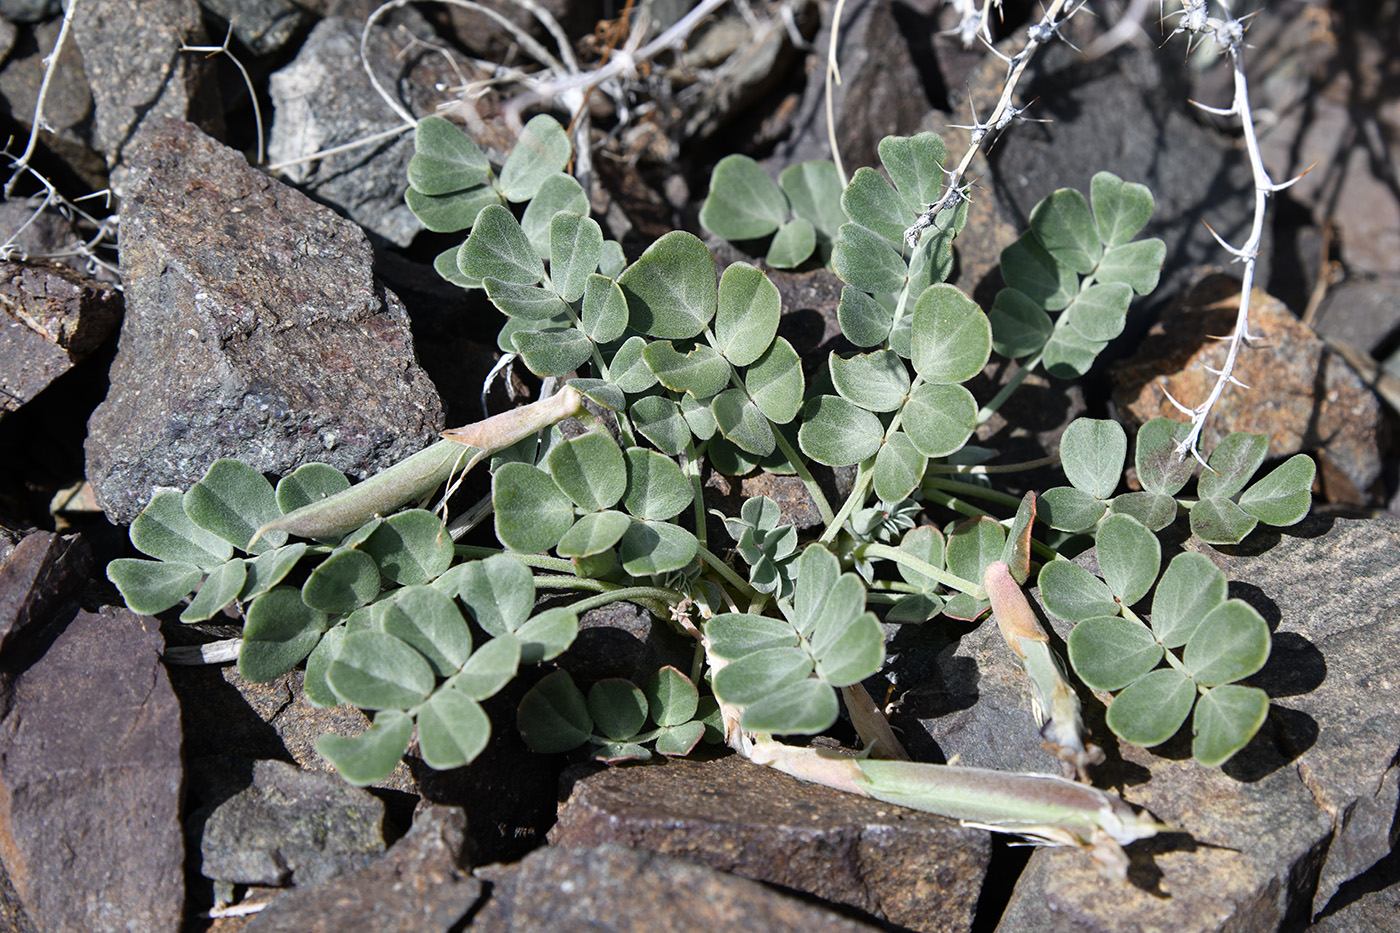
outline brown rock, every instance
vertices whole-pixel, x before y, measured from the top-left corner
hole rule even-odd
[[[985,832],[961,827],[949,820],[812,785],[733,756],[713,762],[669,761],[663,766],[612,768],[583,778],[575,783],[549,839],[554,846],[580,847],[614,842],[684,858],[846,906],[914,930],[965,930],[970,924],[991,849]]]
[[[1256,289],[1251,306],[1251,330],[1266,346],[1241,351],[1234,375],[1252,389],[1227,388],[1207,422],[1200,447],[1207,453],[1227,434],[1238,431],[1268,434],[1270,456],[1286,456],[1302,451],[1317,451],[1328,497],[1335,501],[1355,503],[1366,501],[1382,470],[1379,451],[1382,426],[1380,402],[1359,376],[1278,301]],[[1238,285],[1224,275],[1206,278],[1164,314],[1137,355],[1113,370],[1115,404],[1126,417],[1139,424],[1158,416],[1181,417],[1163,393],[1163,387],[1185,405],[1195,405],[1207,396],[1216,377],[1205,368],[1223,363],[1224,343],[1209,337],[1229,334],[1235,320]]]
[[[92,574],[93,556],[90,548],[81,536],[64,538],[49,532],[33,532],[19,542],[0,566],[0,655],[8,662],[0,666],[12,672],[16,653],[24,651],[26,645],[52,617],[62,604],[76,600]]]

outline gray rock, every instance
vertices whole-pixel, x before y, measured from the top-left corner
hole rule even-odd
[[[815,786],[733,756],[716,761],[669,760],[662,766],[610,768],[577,780],[549,837],[554,846],[585,847],[617,843],[694,861],[850,908],[910,930],[965,930],[970,925],[991,853],[986,832],[960,826],[952,821]]]
[[[276,885],[312,885],[365,866],[384,851],[383,823],[384,805],[377,797],[332,775],[305,771],[282,761],[266,760],[253,763],[251,785],[214,807],[204,822],[200,844],[203,861],[200,872],[209,879],[237,884]]]
[[[1345,899],[1345,903],[1329,903],[1327,910],[1309,929],[1309,933],[1392,933],[1400,916],[1400,884],[1396,883],[1395,858],[1393,854],[1382,876]],[[1339,893],[1337,901],[1344,900]]]
[[[214,94],[212,62],[207,56],[180,52],[181,44],[206,45],[199,8],[193,0],[95,0],[80,4],[72,20],[72,34],[83,54],[84,69],[93,92],[95,115],[91,145],[105,157],[109,168],[118,165],[141,125],[154,118],[217,119],[221,111],[217,103],[201,100],[204,94]],[[120,173],[112,178],[118,194],[126,193]]]
[[[1321,336],[1348,344],[1372,355],[1385,354],[1382,348],[1394,336],[1400,335],[1400,279],[1348,281],[1331,290],[1319,308],[1314,326]]]
[[[143,134],[129,194],[122,207],[122,265],[127,311],[108,396],[89,421],[87,474],[112,519],[129,523],[158,485],[188,487],[218,457],[239,457],[265,472],[283,475],[305,462],[324,461],[358,478],[382,469],[425,446],[442,426],[441,408],[430,382],[415,362],[405,314],[397,299],[378,285],[371,274],[371,251],[360,229],[247,165],[240,155],[218,145],[189,124],[162,121]]]
[[[291,63],[271,76],[268,86],[275,110],[268,153],[273,164],[302,158],[320,151],[370,137],[402,126],[402,120],[374,90],[360,61],[361,23],[341,18],[328,18],[314,28]],[[286,167],[285,176],[325,203],[331,204],[368,230],[399,246],[406,246],[423,227],[404,203],[407,165],[415,150],[410,132],[318,160]],[[402,31],[375,27],[368,47],[369,63],[386,89],[450,87],[459,81],[443,65],[441,55],[399,55],[406,41]],[[433,111],[430,101],[409,99],[419,113]]]
[[[1080,852],[1038,850],[1018,883],[999,930],[1263,931],[1298,925],[1323,907],[1340,884],[1364,871],[1387,853],[1398,796],[1394,762],[1400,741],[1400,659],[1386,647],[1400,635],[1400,571],[1393,558],[1400,545],[1400,521],[1310,518],[1283,533],[1261,531],[1240,546],[1223,551],[1195,542],[1188,545],[1222,566],[1234,595],[1253,604],[1275,628],[1272,659],[1251,681],[1272,697],[1270,716],[1259,736],[1221,769],[1203,768],[1190,759],[1188,736],[1149,750],[1118,743],[1103,725],[1103,697],[1085,696],[1085,717],[1110,755],[1098,783],[1119,788],[1126,799],[1185,831],[1130,845],[1129,883],[1108,890],[1091,861]],[[1004,769],[1055,770],[1026,711],[1030,695],[1022,684],[1017,703],[1017,674],[994,626],[986,624],[939,654],[933,664],[949,685],[943,703],[966,711],[953,720],[929,719],[923,723],[944,756]],[[921,719],[929,714],[916,695],[905,701]],[[897,719],[917,756],[912,722]],[[1069,628],[1050,619],[1061,639]],[[1079,559],[1092,567],[1092,554]]]
[[[579,618],[579,634],[571,646],[558,660],[559,666],[569,671],[579,683],[587,684],[607,677],[623,677],[642,684],[662,666],[671,665],[687,671],[695,650],[693,640],[680,636],[669,625],[632,603],[619,602],[585,612]]]
[[[32,23],[56,17],[63,12],[61,0],[3,0],[0,4],[0,16],[13,22]]]
[[[0,263],[0,419],[36,396],[109,337],[121,322],[122,296],[113,286],[100,284],[60,265]]]
[[[306,9],[288,0],[199,0],[201,6],[227,22],[232,28],[234,36],[253,53],[260,56],[277,52],[287,45],[311,17]]]
[[[180,712],[160,660],[163,643],[154,620],[121,609],[98,613],[79,612],[36,662],[16,676],[9,710],[0,726],[0,806],[7,815],[0,827],[0,854],[14,886],[34,924],[45,931],[178,931],[182,926],[185,894],[184,847],[179,816],[182,777]],[[19,660],[6,651],[8,664]]]
[[[29,917],[24,908],[4,866],[0,862],[0,928],[15,933],[43,933]]]
[[[86,541],[79,535],[67,538],[45,531],[37,531],[23,538],[0,563],[0,658],[12,658],[38,639],[64,604],[76,601],[93,572],[93,555]],[[7,681],[6,672],[0,671],[0,684]]]
[[[411,830],[381,857],[362,868],[325,883],[290,891],[281,895],[245,926],[246,933],[424,933],[454,930],[480,898],[483,885],[461,868],[466,839],[466,817],[460,809],[428,804],[417,813]]]
[[[492,885],[488,901],[474,916],[471,929],[489,933],[531,930],[586,930],[610,933],[678,933],[701,930],[766,933],[776,930],[813,930],[849,933],[879,929],[836,914],[749,880],[677,858],[615,844],[586,848],[542,848],[515,865],[490,865],[475,871],[476,877]]]

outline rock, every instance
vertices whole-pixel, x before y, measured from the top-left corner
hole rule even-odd
[[[1310,933],[1390,933],[1394,928],[1396,919],[1400,914],[1400,887],[1397,883],[1397,859],[1393,853],[1371,872],[1347,886],[1358,885],[1358,890],[1338,893],[1319,918],[1309,929]]]
[[[61,0],[3,0],[0,4],[0,15],[6,19],[15,22],[28,23],[39,22],[59,15],[63,12]]]
[[[72,33],[83,56],[84,69],[93,92],[95,111],[91,145],[105,157],[109,169],[122,162],[125,149],[137,138],[138,130],[154,118],[192,119],[197,122],[221,120],[221,106],[202,97],[214,93],[213,63],[206,56],[180,52],[182,44],[206,45],[199,8],[193,0],[93,0],[80,5],[73,16]],[[116,193],[126,195],[125,179],[120,172],[113,179]]]
[[[749,880],[677,858],[615,844],[587,848],[542,848],[515,865],[491,865],[475,871],[476,877],[491,884],[489,899],[473,918],[471,929],[489,933],[529,930],[589,930],[601,933],[677,933],[700,930],[722,930],[737,933],[767,933],[774,930],[814,930],[849,933],[879,929],[847,918]]]
[[[115,287],[94,282],[63,266],[42,264],[0,263],[0,418],[29,401],[109,337],[118,328],[122,313],[122,297]]]
[[[183,839],[180,824],[182,770],[179,707],[159,659],[163,644],[154,620],[122,609],[99,613],[79,612],[36,662],[16,675],[9,709],[0,727],[0,811],[7,815],[0,827],[0,856],[29,917],[46,931],[176,931],[182,928],[185,892]],[[7,651],[0,664],[18,661]]]
[[[1367,501],[1381,475],[1380,440],[1383,419],[1378,398],[1346,361],[1330,349],[1278,301],[1256,289],[1251,305],[1251,332],[1261,338],[1267,346],[1241,351],[1234,375],[1252,389],[1227,388],[1207,422],[1200,447],[1208,453],[1225,435],[1237,431],[1269,434],[1269,455],[1283,458],[1299,451],[1317,451],[1328,499],[1358,505]],[[1209,337],[1229,333],[1234,324],[1239,283],[1225,276],[1207,278],[1164,314],[1137,355],[1113,370],[1114,400],[1120,411],[1138,425],[1160,415],[1180,417],[1163,392],[1163,386],[1183,404],[1194,405],[1207,396],[1216,378],[1205,366],[1219,366],[1225,357],[1224,343]]]
[[[428,379],[415,362],[405,313],[397,299],[373,280],[369,246],[360,230],[302,195],[248,167],[241,156],[203,136],[192,124],[159,122],[143,135],[122,215],[122,267],[128,309],[108,396],[89,421],[87,474],[112,519],[128,523],[144,506],[154,486],[190,487],[218,457],[239,457],[263,472],[284,475],[305,462],[322,461],[358,478],[381,470],[428,444],[442,427],[440,405]]]
[[[342,18],[330,18],[317,24],[291,63],[270,77],[269,88],[275,111],[268,151],[271,163],[286,162],[402,127],[403,121],[372,87],[360,58],[361,23]],[[423,227],[404,202],[407,166],[415,150],[411,131],[335,155],[285,168],[285,176],[324,203],[332,205],[371,232],[399,246],[407,246]],[[449,70],[441,55],[421,47],[404,58],[400,53],[414,35],[376,25],[368,48],[369,64],[386,88],[420,88],[408,103],[420,105],[418,112],[433,113],[433,105],[447,99],[444,93],[429,101],[423,89],[458,85],[461,79]],[[419,38],[431,38],[431,32],[418,28]]]
[[[632,603],[618,602],[583,613],[579,619],[579,634],[567,651],[557,659],[559,666],[569,671],[578,683],[587,684],[609,677],[621,677],[643,684],[661,667],[671,665],[687,672],[694,652],[694,642],[676,633],[669,625]]]
[[[1374,356],[1384,356],[1383,347],[1393,346],[1393,338],[1400,335],[1400,279],[1347,281],[1329,291],[1319,308],[1313,326],[1320,336],[1345,343]]]
[[[412,829],[379,858],[364,867],[322,884],[293,890],[281,895],[244,927],[246,933],[437,933],[455,930],[482,895],[482,883],[461,869],[466,839],[466,817],[460,809],[425,804],[415,818]]]
[[[1119,743],[1103,725],[1103,697],[1085,695],[1085,715],[1110,760],[1096,775],[1101,786],[1116,786],[1129,802],[1184,830],[1130,846],[1129,883],[1112,886],[1111,897],[1090,858],[1069,850],[1037,850],[1020,879],[998,930],[1120,931],[1129,917],[1135,929],[1173,931],[1261,931],[1298,926],[1326,904],[1337,887],[1386,855],[1399,793],[1394,762],[1400,746],[1400,655],[1386,647],[1400,637],[1400,572],[1392,558],[1400,544],[1400,521],[1312,518],[1290,529],[1259,532],[1238,547],[1218,550],[1192,540],[1186,546],[1209,556],[1231,580],[1231,594],[1250,602],[1274,628],[1273,654],[1267,666],[1248,681],[1270,693],[1270,717],[1257,737],[1221,769],[1204,768],[1190,759],[1189,736],[1180,735],[1152,751]],[[986,623],[936,658],[953,706],[977,702],[962,722],[931,719],[923,723],[946,757],[991,767],[1054,771],[1048,756],[1037,765],[1039,737],[1025,712],[1030,695],[1022,680],[1019,706],[1014,695],[1017,673],[995,627]],[[915,724],[897,718],[916,757]],[[1069,628],[1050,616],[1050,624],[1061,640]],[[1079,562],[1095,567],[1090,553]]]
[[[90,548],[81,536],[65,538],[50,532],[38,531],[24,537],[0,563],[0,657],[8,660],[25,651],[44,631],[65,604],[75,602],[93,573],[93,556]],[[0,671],[0,684],[5,682],[5,672]],[[15,666],[12,662],[2,665],[13,670]]]
[[[275,53],[284,48],[305,25],[309,17],[308,11],[289,0],[258,0],[254,2],[238,2],[234,0],[199,0],[201,7],[230,24],[237,40],[255,54],[261,56]]]
[[[990,841],[984,831],[960,827],[954,821],[815,786],[733,756],[716,761],[669,760],[662,766],[611,768],[583,777],[575,783],[549,836],[552,846],[575,848],[617,843],[685,859],[812,896],[912,930],[965,930],[970,925],[990,855]]]
[[[889,0],[863,0],[845,5],[837,52],[842,84],[833,87],[834,122],[840,154],[848,174],[863,166],[878,166],[877,144],[886,135],[912,135],[933,105],[909,44],[896,19],[896,6]],[[792,135],[775,149],[774,162],[782,166],[803,161],[831,158],[825,107],[825,53],[830,43],[831,7],[823,7],[823,25],[812,44],[818,52],[807,56],[807,87],[794,117]]]
[[[251,784],[216,806],[204,816],[200,847],[202,855],[201,874],[213,880],[249,885],[312,885],[367,865],[384,850],[384,804],[367,791],[348,784],[333,775],[305,771],[280,761],[266,760],[252,763]]]

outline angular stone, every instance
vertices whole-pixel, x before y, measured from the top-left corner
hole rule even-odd
[[[388,466],[425,446],[442,426],[440,405],[429,380],[415,362],[403,307],[373,280],[369,247],[361,230],[303,195],[248,167],[242,156],[218,145],[189,124],[164,121],[144,134],[129,193],[122,206],[122,268],[128,310],[108,396],[89,421],[87,474],[112,519],[128,523],[144,506],[154,486],[190,487],[218,457],[239,457],[263,472],[284,475],[305,462],[322,461],[358,478]]]
[[[79,170],[85,181],[98,181],[102,162],[84,151],[89,145],[94,102],[85,77],[83,58],[70,32],[58,54],[57,64],[45,93],[43,117],[40,140],[56,154]],[[13,52],[0,69],[0,93],[8,112],[27,136],[31,127],[36,103],[46,68],[45,58],[52,53],[61,27],[61,21],[51,20],[34,26],[32,37],[20,36]],[[16,152],[22,151],[25,141],[23,137]]]
[[[587,684],[609,677],[620,677],[643,683],[663,666],[671,665],[688,671],[694,650],[694,641],[677,634],[669,625],[632,603],[619,602],[585,612],[579,618],[579,634],[571,646],[558,660],[559,666],[569,671],[580,684]]]
[[[257,0],[253,2],[235,2],[231,0],[199,0],[201,6],[227,22],[232,28],[234,36],[253,53],[260,56],[277,52],[293,39],[309,18],[309,12],[290,0]]]
[[[1326,345],[1277,300],[1256,289],[1251,304],[1251,332],[1261,338],[1265,346],[1241,350],[1234,376],[1251,389],[1228,387],[1206,423],[1200,448],[1207,453],[1227,434],[1240,431],[1269,434],[1269,456],[1285,457],[1301,451],[1318,451],[1322,478],[1329,500],[1358,504],[1367,502],[1381,473],[1380,440],[1382,413],[1378,398],[1348,363]],[[1222,275],[1205,279],[1163,315],[1136,356],[1113,369],[1114,399],[1120,410],[1139,425],[1157,416],[1179,416],[1162,389],[1184,404],[1193,405],[1206,398],[1217,377],[1205,368],[1223,364],[1226,343],[1209,337],[1231,332],[1237,309],[1238,283]]]
[[[128,145],[136,139],[138,129],[153,118],[200,119],[207,114],[212,120],[221,108],[201,101],[201,94],[213,93],[213,64],[207,57],[180,52],[182,44],[207,45],[199,8],[194,0],[94,0],[80,5],[73,16],[72,34],[82,52],[85,73],[93,92],[95,111],[91,145],[106,157],[109,168],[119,164]],[[118,194],[127,193],[118,175]]]
[[[1259,531],[1242,545],[1221,551],[1195,541],[1186,545],[1217,562],[1231,583],[1231,594],[1254,605],[1274,630],[1272,655],[1266,667],[1247,681],[1271,695],[1270,715],[1259,735],[1221,769],[1204,768],[1191,760],[1188,730],[1151,751],[1119,742],[1103,725],[1105,696],[1084,695],[1086,719],[1110,761],[1094,773],[1100,785],[1117,787],[1127,800],[1184,831],[1129,845],[1129,881],[1106,896],[1104,881],[1087,855],[1067,850],[1037,850],[1015,889],[999,930],[1119,931],[1128,916],[1139,929],[1169,931],[1261,931],[1292,927],[1322,908],[1340,884],[1364,871],[1390,851],[1392,823],[1399,799],[1394,762],[1400,742],[1400,654],[1390,648],[1400,637],[1400,571],[1393,558],[1400,546],[1400,523],[1393,519],[1365,520],[1310,518],[1290,529]],[[936,672],[959,687],[944,702],[955,708],[977,703],[961,720],[925,719],[924,725],[944,756],[987,767],[1055,771],[1054,763],[1036,750],[1041,740],[1026,711],[1030,697],[1013,663],[994,626],[986,623],[935,657]],[[912,754],[919,755],[913,723],[897,718]],[[917,693],[904,702],[924,720]],[[1060,640],[1070,627],[1047,616]],[[1093,570],[1092,553],[1078,559]]]
[[[62,604],[75,601],[92,575],[93,557],[90,547],[80,535],[64,538],[50,532],[40,531],[26,536],[0,564],[0,657],[10,658],[23,649],[53,617]],[[5,679],[0,672],[0,683]]]
[[[1391,338],[1400,334],[1400,279],[1348,281],[1329,291],[1318,311],[1314,326],[1320,336],[1345,343],[1371,354],[1384,356],[1383,347],[1389,346]]]
[[[460,809],[428,804],[417,813],[412,828],[381,857],[359,869],[322,884],[297,888],[281,895],[246,925],[245,933],[431,933],[453,931],[481,897],[482,884],[461,868],[466,840],[466,817]]]
[[[100,284],[60,265],[0,263],[0,417],[30,400],[99,345],[119,326],[122,312],[122,296],[113,286]]]
[[[271,163],[286,162],[402,127],[403,121],[385,102],[370,83],[359,53],[363,23],[335,16],[316,24],[292,62],[269,78],[269,89],[275,110],[268,150]],[[285,176],[324,203],[335,206],[366,229],[399,246],[407,246],[423,227],[403,201],[407,165],[414,152],[413,135],[409,132],[327,157],[285,168]],[[414,34],[376,25],[368,45],[369,64],[385,88],[458,86],[461,79],[448,68],[442,56],[423,47],[405,57],[400,52]],[[420,113],[432,113],[434,104],[447,100],[445,93],[434,100],[411,100]],[[432,38],[425,23],[416,30],[421,38]]]
[[[24,910],[23,906],[4,866],[0,863],[0,928],[15,933],[42,933]]]
[[[515,865],[492,865],[476,870],[475,877],[492,884],[488,901],[474,916],[471,929],[489,933],[531,930],[588,930],[603,933],[676,933],[699,930],[721,930],[734,933],[768,933],[775,930],[814,930],[848,933],[877,929],[743,878],[677,858],[615,844],[584,848],[542,847]]]
[[[205,816],[200,844],[203,859],[200,872],[211,880],[250,885],[311,885],[365,866],[384,851],[384,803],[367,791],[350,785],[333,775],[305,771],[282,761],[266,760],[252,764],[251,784],[217,805]]]
[[[180,823],[182,770],[179,707],[159,659],[163,644],[155,620],[122,609],[97,613],[79,612],[41,658],[16,677],[10,708],[0,728],[0,855],[26,911],[40,929],[54,931],[180,930],[184,906],[184,843]]]
[[[991,853],[986,832],[958,826],[954,821],[815,786],[733,756],[716,761],[669,760],[662,766],[607,769],[576,781],[549,839],[554,846],[581,847],[613,842],[687,859],[852,908],[902,927],[917,930],[964,930],[970,924]]]

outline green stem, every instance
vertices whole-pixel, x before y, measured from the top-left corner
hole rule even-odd
[[[1169,649],[1162,645],[1164,657],[1169,666],[1188,677],[1192,676],[1186,670],[1183,662]],[[1123,606],[1120,611],[1125,619],[1135,622],[1148,630],[1157,641],[1156,635],[1148,624],[1127,606]],[[1159,639],[1157,644],[1161,644]]]
[[[991,418],[1039,365],[1043,358],[1044,353],[1043,349],[1024,364],[977,414],[977,424],[981,425]]]
[[[780,430],[775,427],[773,431],[777,445],[792,466],[796,474],[802,481],[813,499],[824,522],[830,524],[834,518],[830,504],[800,453],[792,447]]]
[[[572,562],[565,559],[549,557],[544,555],[509,552],[514,557],[530,567],[572,575],[576,572]],[[468,559],[483,559],[506,552],[500,549],[465,545],[458,544],[455,548],[456,556]]]
[[[587,611],[616,602],[626,601],[650,603],[660,603],[667,606],[678,604],[684,597],[675,591],[657,587],[642,586],[626,587],[617,586],[590,597],[587,597],[569,605],[568,609],[576,614],[581,614]]]
[[[870,458],[859,465],[857,475],[851,491],[837,515],[827,520],[827,525],[817,543],[828,544],[833,541],[854,510],[864,502],[873,478],[873,466],[874,458]]]
[[[721,559],[702,544],[698,552],[700,559],[712,568],[728,583],[750,600],[757,598],[759,594],[756,590]]]
[[[1020,506],[1020,498],[972,483],[936,477],[928,477],[924,482],[924,486],[963,494],[1015,509]]]
[[[700,455],[694,443],[694,437],[687,427],[686,458],[684,473],[689,479],[692,490],[692,502],[694,511],[695,535],[702,550],[707,546],[707,525],[704,500],[704,492],[700,474],[701,466]]]
[[[978,595],[980,588],[978,584],[948,572],[893,546],[877,543],[868,543],[856,546],[855,553],[856,558],[872,557],[888,559],[900,564],[915,572],[926,576],[949,588],[974,596]]]

